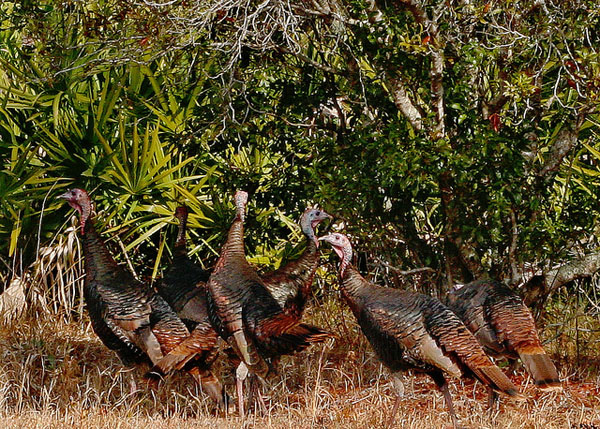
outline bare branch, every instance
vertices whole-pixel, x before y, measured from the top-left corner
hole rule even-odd
[[[444,121],[445,117],[444,102],[444,88],[442,83],[444,67],[444,59],[440,50],[432,49],[431,76],[431,87],[433,106],[436,116],[436,137],[441,138],[445,136],[445,128]]]
[[[346,25],[361,26],[369,23],[366,21],[354,19],[332,9],[330,4],[324,5],[317,2],[313,0],[314,9],[309,9],[304,6],[306,5],[291,5],[292,9],[300,15],[310,15],[322,18],[334,19]]]
[[[535,304],[538,308],[545,302],[546,298],[559,288],[564,285],[578,279],[587,278],[592,276],[600,271],[600,252],[597,251],[586,255],[580,258],[554,268],[542,274],[535,275],[520,287],[524,290],[524,299],[526,304],[529,305]]]
[[[425,267],[417,268],[409,270],[403,270],[388,263],[384,261],[379,258],[375,258],[376,261],[387,268],[391,269],[393,271],[398,274],[406,276],[416,274],[423,272],[435,272],[435,270],[429,267]]]
[[[547,286],[548,284],[548,291],[551,292],[564,285],[574,280],[582,278],[586,278],[591,276],[600,270],[600,252],[596,252],[591,254],[586,255],[579,259],[567,263],[544,274],[544,279]]]

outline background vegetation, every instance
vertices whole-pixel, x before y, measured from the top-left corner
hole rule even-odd
[[[115,255],[148,282],[156,278],[167,263],[175,232],[171,213],[183,201],[191,207],[191,237],[198,260],[211,267],[231,219],[230,198],[237,187],[251,192],[246,245],[256,264],[267,270],[299,252],[300,233],[294,225],[305,206],[317,203],[336,216],[337,225],[353,237],[361,270],[375,280],[442,296],[452,284],[490,275],[519,288],[544,325],[550,348],[565,359],[598,367],[600,236],[599,216],[600,146],[600,9],[595,1],[446,2],[425,0],[369,1],[308,0],[300,2],[236,0],[216,1],[26,0],[1,2],[0,12],[0,282],[5,292],[0,296],[5,315],[24,307],[64,317],[67,322],[84,318],[76,221],[56,196],[71,185],[91,190],[102,229]],[[335,286],[331,270],[324,269],[320,298],[323,304]]]

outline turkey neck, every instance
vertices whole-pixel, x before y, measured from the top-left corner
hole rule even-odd
[[[69,204],[77,210],[80,214],[80,222],[81,234],[85,236],[85,232],[88,220],[91,222],[94,222],[91,218],[91,203],[87,197],[77,205]]]
[[[301,272],[305,271],[308,275],[313,275],[316,269],[316,265],[318,257],[318,249],[314,241],[314,233],[312,237],[307,236],[306,248],[301,256],[300,256],[298,265],[300,269],[299,271]]]
[[[306,238],[306,246],[305,250],[299,259],[297,265],[301,273],[304,272],[308,275],[303,278],[308,281],[308,277],[312,277],[316,269],[316,265],[318,256],[318,248],[315,239],[314,229],[311,223],[308,219],[303,219],[302,226],[302,231]]]
[[[174,251],[174,256],[179,257],[187,257],[186,229],[187,227],[187,214],[179,216],[179,222],[178,233]]]
[[[88,218],[84,225],[83,244],[83,250],[85,261],[86,283],[103,276],[113,276],[114,268],[117,264],[108,250],[104,242],[96,230],[94,225],[96,221],[92,218]]]
[[[340,284],[344,297],[354,311],[354,306],[357,301],[360,300],[363,294],[370,289],[370,285],[350,263],[345,268],[344,272],[340,280]]]
[[[227,256],[240,257],[245,261],[244,238],[244,230],[243,217],[238,214],[234,220],[228,232],[228,237],[226,242],[223,248],[222,256],[229,255]]]
[[[291,262],[283,268],[287,276],[297,280],[304,284],[313,276],[316,269],[316,265],[318,256],[318,249],[313,238],[307,235],[306,247],[303,253],[297,260]]]

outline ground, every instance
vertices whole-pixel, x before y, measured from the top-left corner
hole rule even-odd
[[[278,374],[269,379],[267,410],[251,414],[243,423],[237,415],[219,415],[211,402],[185,373],[174,374],[154,389],[143,383],[144,368],[125,369],[114,354],[105,348],[95,336],[86,318],[78,322],[67,317],[31,315],[0,327],[0,428],[83,428],[87,429],[222,428],[357,428],[382,427],[395,399],[388,374],[378,362],[350,316],[332,319],[324,317],[317,322],[337,334],[336,340],[282,360]],[[498,409],[488,411],[485,390],[479,383],[467,380],[451,380],[451,391],[461,426],[467,428],[558,428],[600,429],[600,377],[586,368],[584,358],[578,367],[564,362],[559,365],[565,388],[563,393],[543,393],[534,388],[521,368],[510,376],[529,398],[525,403],[502,398]],[[395,424],[397,428],[443,428],[452,427],[442,396],[427,376],[415,374],[406,377],[406,392]],[[217,367],[231,395],[234,391],[232,370],[222,359]],[[131,379],[136,381],[137,391],[131,391]]]

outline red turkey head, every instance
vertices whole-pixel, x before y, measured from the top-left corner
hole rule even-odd
[[[70,206],[79,212],[80,216],[81,229],[82,235],[84,232],[85,224],[91,212],[91,205],[89,197],[86,191],[78,188],[74,188],[66,192],[58,197],[66,200]]]
[[[340,277],[343,277],[346,268],[350,262],[352,257],[352,246],[348,238],[344,235],[340,233],[333,233],[328,235],[321,237],[317,240],[326,242],[333,246],[332,247],[341,260],[340,269]]]
[[[324,211],[319,209],[313,208],[308,208],[303,214],[300,223],[303,233],[309,238],[313,239],[317,247],[319,247],[319,243],[314,234],[314,230],[318,224],[322,221],[326,219],[332,219],[332,216],[328,214]]]

